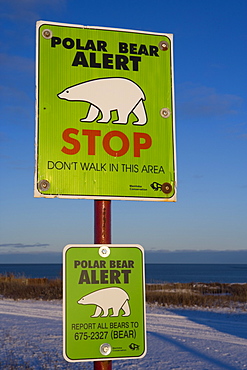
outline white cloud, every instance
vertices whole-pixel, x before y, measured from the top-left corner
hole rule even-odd
[[[57,12],[64,11],[66,6],[67,0],[41,0],[43,1],[37,0],[10,0],[6,1],[0,1],[0,3],[4,4],[4,9],[2,9],[0,18],[7,20],[7,21],[28,23],[37,21],[40,17],[40,13],[48,13],[53,10]]]
[[[6,74],[7,73],[12,73],[16,71],[34,74],[35,63],[33,59],[21,56],[10,54],[4,53],[0,53],[0,62],[2,70],[5,69]]]
[[[247,124],[245,123],[237,123],[231,122],[231,123],[226,126],[225,125],[225,129],[227,136],[235,137],[234,138],[246,140],[247,138],[247,132],[246,134],[247,128]]]
[[[49,246],[49,244],[43,244],[39,243],[31,244],[13,243],[14,244],[8,243],[4,244],[0,244],[0,248],[13,248],[17,249],[22,248],[28,248],[39,247],[43,247],[41,248]]]
[[[232,115],[238,113],[239,109],[243,103],[243,99],[239,96],[231,94],[226,94],[217,92],[215,88],[205,86],[197,84],[189,83],[185,83],[177,86],[177,109],[179,114],[183,117],[214,117],[228,115]]]

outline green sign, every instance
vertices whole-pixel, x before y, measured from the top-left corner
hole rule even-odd
[[[53,197],[99,199],[115,199],[176,201],[176,174],[173,76],[173,41],[171,34],[148,33],[139,31],[79,26],[39,21],[37,25],[37,51],[36,158],[35,197]]]
[[[95,245],[69,245],[64,248],[63,258],[64,310],[64,358],[69,362],[135,358],[141,358],[146,354],[145,305],[145,288],[143,248],[139,245]]]

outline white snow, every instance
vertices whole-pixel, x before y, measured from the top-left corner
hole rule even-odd
[[[247,311],[224,309],[213,310],[193,309],[166,308],[155,305],[147,305],[147,328],[148,350],[147,355],[141,360],[125,360],[113,361],[112,368],[117,369],[180,370],[228,370],[247,369]],[[93,363],[67,363],[62,356],[62,301],[51,302],[22,300],[16,301],[9,299],[0,299],[0,369],[14,368],[19,369],[93,369]]]

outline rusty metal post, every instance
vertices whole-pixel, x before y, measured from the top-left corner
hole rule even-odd
[[[111,201],[99,200],[95,200],[94,203],[94,244],[111,244]],[[112,361],[107,360],[105,361],[94,361],[94,370],[112,370]]]
[[[94,243],[97,244],[111,244],[111,201],[95,200],[94,203]]]

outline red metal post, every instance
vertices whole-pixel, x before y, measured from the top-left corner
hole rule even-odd
[[[111,244],[111,201],[95,200],[94,203],[94,243],[97,244]]]
[[[111,201],[95,200],[94,203],[94,244],[111,244]],[[107,360],[105,361],[94,361],[94,370],[112,370],[112,361]]]

